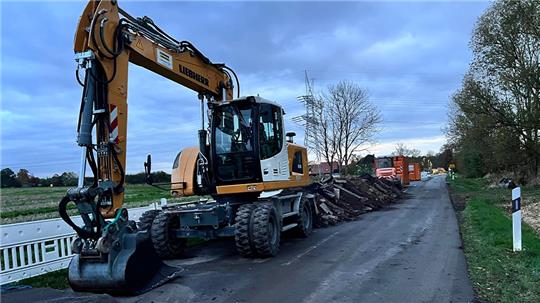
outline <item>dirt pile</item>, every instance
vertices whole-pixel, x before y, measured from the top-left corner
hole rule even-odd
[[[315,226],[320,227],[334,225],[340,222],[353,220],[363,213],[380,209],[394,202],[402,196],[402,192],[400,188],[390,181],[373,177],[370,175],[366,174],[359,177],[333,178],[312,184],[309,188],[306,189],[306,194],[311,194],[315,195],[316,201],[316,215]]]

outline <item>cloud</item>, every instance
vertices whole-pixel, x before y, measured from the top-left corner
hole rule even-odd
[[[365,145],[360,148],[362,154],[374,154],[378,156],[384,156],[389,155],[395,150],[397,143],[403,143],[405,146],[421,150],[424,155],[429,151],[438,151],[445,142],[445,136],[439,135],[440,136],[426,137],[419,137],[403,139],[398,139],[394,141],[386,141],[382,142],[372,145]]]
[[[434,151],[444,141],[424,142],[422,138],[442,138],[440,127],[446,120],[446,100],[459,85],[470,58],[467,46],[475,20],[489,4],[485,3],[315,2],[146,2],[124,1],[119,4],[134,16],[148,15],[163,29],[178,39],[191,41],[215,62],[225,62],[240,75],[242,95],[258,95],[282,103],[286,112],[286,128],[297,133],[296,142],[303,142],[303,129],[289,120],[302,113],[303,107],[295,98],[305,93],[304,70],[313,80],[317,91],[325,89],[327,85],[345,79],[357,82],[368,90],[372,100],[380,110],[386,123],[376,137],[380,151],[396,142],[407,142],[414,148],[433,147]],[[77,118],[82,90],[75,80],[72,38],[79,16],[85,4],[81,2],[13,2],[2,2],[1,86],[1,166],[15,169],[26,167],[35,174],[44,176],[65,171],[77,171],[80,150],[75,143]],[[128,173],[140,172],[147,153],[154,154],[155,169],[170,170],[170,164],[179,150],[197,143],[196,131],[200,124],[199,103],[196,93],[132,64],[129,70]]]
[[[404,50],[419,46],[421,41],[413,36],[411,33],[407,32],[397,37],[388,40],[378,41],[371,45],[363,52],[362,56],[374,56],[372,55],[381,56],[386,56],[391,55]]]

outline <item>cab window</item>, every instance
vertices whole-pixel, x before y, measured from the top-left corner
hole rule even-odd
[[[181,152],[179,152],[176,157],[173,163],[173,167],[171,168],[175,169],[178,168],[179,164],[179,160],[181,155]]]
[[[302,174],[303,172],[302,153],[301,151],[298,151],[294,153],[294,155],[292,167],[292,172]]]
[[[260,104],[259,121],[259,132],[260,154],[261,160],[267,159],[277,154],[281,151],[283,143],[282,116],[281,108],[270,104]]]

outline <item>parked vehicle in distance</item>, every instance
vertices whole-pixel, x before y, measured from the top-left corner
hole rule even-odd
[[[407,158],[404,156],[397,156],[393,157],[383,157],[375,158],[374,163],[374,167],[377,177],[389,179],[401,184],[401,186],[408,186],[410,182],[409,175],[409,168],[407,162]]]

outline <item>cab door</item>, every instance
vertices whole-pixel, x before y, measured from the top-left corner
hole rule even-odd
[[[287,145],[284,139],[283,116],[281,107],[267,103],[262,103],[259,105],[258,128],[259,154],[261,162],[261,172],[263,181],[276,181],[289,180],[289,163]]]
[[[254,123],[256,105],[255,107],[252,102],[246,101],[238,101],[216,107],[214,111],[212,125],[212,162],[216,185],[223,185],[244,183],[261,181],[258,154],[258,150],[254,134]]]

